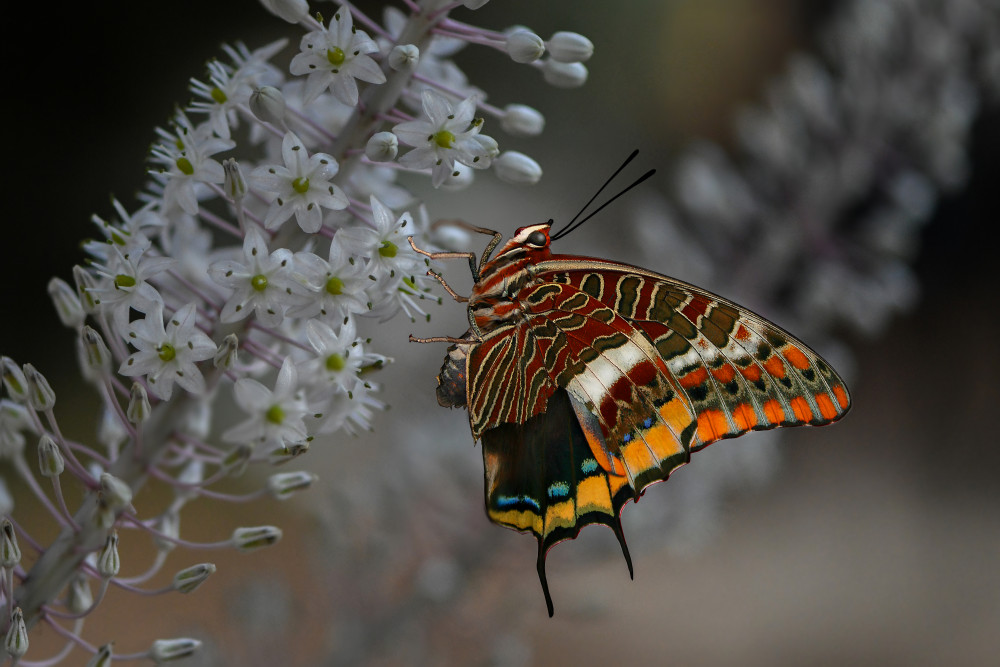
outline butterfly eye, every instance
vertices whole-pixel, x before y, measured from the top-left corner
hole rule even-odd
[[[547,242],[547,237],[543,232],[539,231],[535,231],[527,237],[526,242],[530,245],[540,247],[544,247]]]

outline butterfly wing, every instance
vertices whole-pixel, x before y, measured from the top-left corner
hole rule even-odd
[[[690,453],[720,439],[759,429],[806,424],[822,425],[840,418],[850,406],[845,384],[818,355],[779,327],[735,304],[689,284],[629,266],[588,258],[556,256],[535,266],[536,281],[516,295],[524,316],[507,320],[455,354],[465,357],[465,375],[454,358],[442,372],[442,386],[458,395],[457,378],[465,378],[471,427],[483,444],[487,511],[493,522],[535,535],[539,545],[538,571],[551,615],[552,607],[544,573],[544,555],[554,543],[575,537],[584,525],[601,522],[615,530],[628,560],[619,517],[623,505],[688,461]]]

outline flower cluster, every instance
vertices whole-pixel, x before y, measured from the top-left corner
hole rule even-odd
[[[104,402],[104,417],[94,442],[76,442],[63,435],[54,412],[55,394],[37,368],[2,356],[3,399],[0,403],[0,453],[52,515],[62,532],[50,546],[39,543],[32,528],[13,520],[13,500],[0,477],[6,650],[16,663],[28,650],[28,629],[42,621],[67,637],[66,655],[77,645],[94,653],[90,664],[108,664],[111,644],[96,649],[78,637],[82,620],[100,601],[109,583],[133,590],[157,573],[162,557],[142,577],[119,578],[119,528],[152,534],[161,556],[180,543],[181,508],[200,495],[226,496],[208,487],[257,463],[285,463],[306,452],[316,434],[370,430],[375,412],[383,407],[370,374],[389,360],[359,334],[367,320],[427,316],[422,301],[431,299],[427,260],[407,240],[433,248],[417,200],[396,180],[404,172],[428,175],[434,187],[468,187],[475,172],[494,167],[499,178],[519,185],[537,182],[540,165],[522,152],[501,153],[498,141],[483,132],[490,116],[510,135],[532,136],[545,126],[540,112],[519,103],[495,108],[448,57],[466,43],[491,48],[538,68],[554,86],[582,85],[593,46],[579,34],[559,32],[547,42],[521,26],[503,34],[450,19],[453,2],[404,0],[406,10],[386,9],[384,25],[348,4],[333,7],[328,19],[310,17],[306,0],[265,0],[264,7],[304,31],[286,73],[270,62],[288,45],[285,40],[254,50],[239,44],[208,65],[207,80],[191,80],[195,101],[159,129],[150,157],[150,178],[137,210],[116,202],[113,220],[94,219],[102,239],[85,243],[88,262],[74,269],[74,285],[54,278],[48,288],[64,324],[76,331],[80,366]],[[273,544],[281,535],[277,527],[240,528],[219,545],[248,550]],[[150,478],[173,486],[175,501],[156,515],[132,500]],[[301,471],[274,473],[260,493],[283,499],[313,483],[313,475]],[[144,655],[159,662],[191,654],[199,642],[181,639],[156,642]],[[209,562],[178,572],[172,590],[191,592],[215,569]],[[45,491],[24,459],[29,441],[36,441],[39,469],[53,489]],[[85,494],[75,508],[61,485],[70,476]],[[32,565],[22,564],[18,541],[28,542],[41,554]],[[216,406],[231,398],[243,415],[235,418]],[[76,623],[70,631],[58,619]]]

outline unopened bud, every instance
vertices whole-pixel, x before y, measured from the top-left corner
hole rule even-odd
[[[155,640],[152,645],[148,654],[150,659],[157,663],[175,660],[191,656],[201,647],[202,642],[196,639],[190,638],[174,638],[176,639],[159,640]]]
[[[84,326],[80,334],[84,359],[88,368],[98,375],[106,374],[110,366],[112,356],[100,333],[89,326]]]
[[[398,151],[398,139],[394,133],[386,131],[375,133],[369,140],[366,145],[365,152],[366,156],[371,160],[375,162],[388,162],[394,160]]]
[[[519,29],[508,35],[506,42],[506,49],[512,60],[519,63],[530,63],[539,59],[545,53],[545,44],[541,37],[531,31],[524,29]]]
[[[238,337],[233,332],[227,335],[219,346],[214,357],[214,363],[215,367],[225,370],[230,369],[236,362],[239,345]]]
[[[20,561],[22,556],[12,522],[8,518],[4,517],[0,523],[0,567],[8,570],[16,566]]]
[[[93,275],[88,272],[81,266],[75,265],[72,270],[77,293],[84,311],[89,314],[94,314],[98,306],[98,299],[94,297],[90,290],[96,286],[96,280]]]
[[[543,132],[545,121],[544,116],[536,110],[528,106],[519,104],[510,104],[504,108],[504,114],[500,122],[502,129],[513,136],[535,136]]]
[[[585,62],[593,55],[594,47],[593,43],[584,36],[573,32],[562,31],[554,33],[546,45],[552,59],[565,63]]]
[[[58,446],[51,436],[47,434],[43,434],[39,440],[38,447],[38,462],[40,474],[44,477],[57,477],[64,471],[65,465],[63,456]]]
[[[114,511],[118,511],[126,508],[130,506],[133,498],[133,492],[130,486],[120,479],[106,472],[100,475],[100,483],[99,494],[100,504]]]
[[[59,317],[64,326],[75,328],[82,324],[86,316],[82,305],[76,291],[60,278],[54,277],[48,282],[48,292],[54,304]]]
[[[283,95],[280,90],[272,86],[265,86],[254,89],[249,98],[249,106],[254,115],[260,120],[282,128],[286,111],[286,103]]]
[[[94,602],[89,577],[79,572],[71,581],[67,591],[67,609],[73,614],[80,615],[85,613],[92,608]]]
[[[308,441],[294,443],[290,443],[285,446],[275,448],[269,453],[268,460],[273,465],[280,465],[300,456],[308,451],[310,446]]]
[[[232,158],[228,158],[223,161],[224,178],[224,190],[229,197],[235,202],[239,202],[245,197],[247,190],[247,185],[241,169],[236,159]]]
[[[104,579],[109,579],[117,575],[120,570],[121,563],[117,547],[118,545],[118,537],[117,532],[112,532],[108,536],[104,546],[97,558],[97,571]]]
[[[28,388],[28,401],[30,406],[37,411],[46,411],[50,410],[54,407],[56,399],[55,393],[45,378],[31,363],[23,365],[24,375],[27,380]]]
[[[179,526],[180,520],[179,513],[173,510],[169,510],[158,517],[154,525],[153,539],[158,550],[168,552],[174,549],[179,538]]]
[[[283,500],[288,498],[296,492],[307,488],[319,478],[315,474],[303,471],[296,471],[294,472],[278,473],[271,476],[268,481],[268,486],[269,490],[274,497],[279,500]]]
[[[391,68],[396,71],[411,71],[416,68],[419,62],[420,54],[419,48],[412,44],[396,45],[390,52],[389,57],[389,63]]]
[[[536,161],[524,154],[516,151],[506,151],[497,159],[493,165],[497,175],[503,181],[517,185],[532,185],[538,182],[542,175],[542,169]]]
[[[257,527],[242,527],[238,528],[234,531],[231,539],[235,547],[242,552],[247,552],[270,546],[278,542],[282,536],[282,532],[279,528],[272,526],[261,526]]]
[[[544,80],[554,86],[560,88],[573,88],[581,86],[586,82],[588,74],[587,68],[582,64],[578,62],[574,63],[563,63],[550,58],[544,61],[542,69]]]
[[[235,477],[241,476],[247,468],[253,453],[253,447],[248,444],[239,444],[229,451],[223,459],[221,463],[228,475]]]
[[[490,0],[464,0],[463,5],[467,8],[471,10],[475,10],[480,8],[486,4]]]
[[[27,631],[21,608],[16,607],[10,617],[10,622],[5,639],[5,651],[16,661],[27,652],[29,645]]]
[[[100,647],[91,660],[86,663],[86,667],[111,667],[112,661],[112,644],[108,643]]]
[[[216,572],[216,566],[211,563],[202,563],[184,569],[175,574],[172,583],[173,589],[181,593],[190,593],[196,589],[212,574]]]
[[[128,420],[133,424],[138,426],[147,420],[151,415],[151,407],[145,387],[140,382],[134,382],[131,388],[130,394],[130,398],[126,414]]]
[[[29,390],[27,380],[21,367],[9,357],[4,356],[0,358],[0,372],[2,372],[2,381],[8,393],[13,400],[19,403],[27,403]]]

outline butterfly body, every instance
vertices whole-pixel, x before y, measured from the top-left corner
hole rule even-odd
[[[537,536],[539,549],[537,566],[550,615],[553,609],[544,571],[545,553],[556,542],[575,537],[584,525],[602,523],[612,528],[632,569],[620,522],[621,507],[689,461],[691,453],[713,442],[755,430],[804,424],[823,425],[840,418],[851,405],[845,383],[817,354],[783,330],[740,306],[692,285],[638,267],[594,258],[552,254],[548,223],[520,228],[492,259],[484,256],[479,267],[468,303],[470,330],[450,348],[439,378],[438,401],[446,407],[467,407],[473,436],[483,443],[487,513],[493,522]]]

